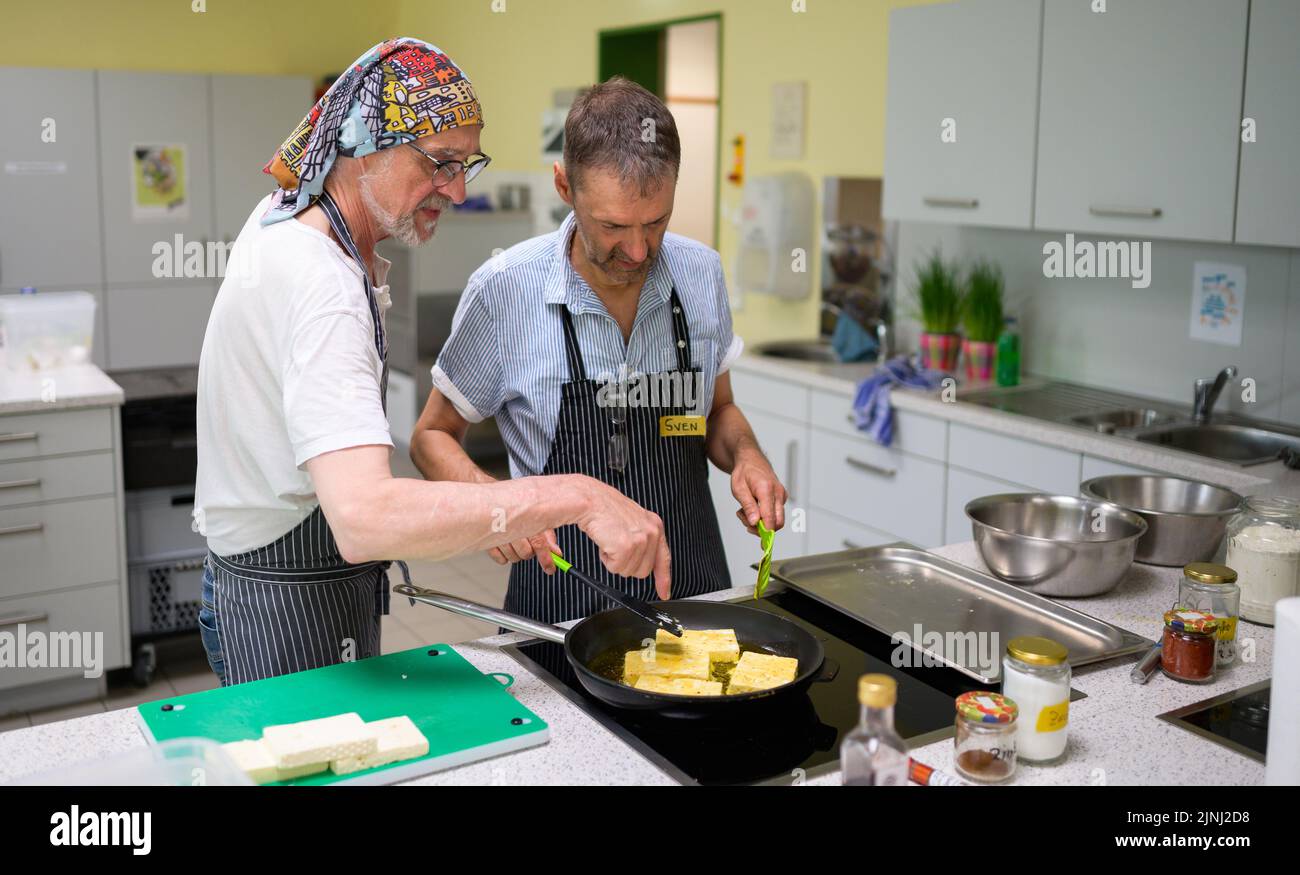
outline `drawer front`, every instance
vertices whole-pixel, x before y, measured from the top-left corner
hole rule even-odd
[[[1031,491],[1025,486],[995,479],[950,467],[947,476],[947,488],[944,542],[950,544],[973,540],[972,524],[965,513],[965,505],[973,500],[987,495]]]
[[[115,475],[114,456],[110,453],[95,453],[84,455],[53,459],[37,459],[0,463],[0,507],[98,495],[111,494],[115,489]]]
[[[0,417],[0,461],[69,453],[76,453],[110,449],[114,446],[111,410],[100,408],[58,412],[28,414]]]
[[[1026,485],[1032,489],[1063,495],[1077,495],[1079,482],[1080,454],[1033,442],[985,431],[956,423],[950,423],[949,463],[993,478]]]
[[[808,402],[809,390],[801,386],[765,376],[733,368],[729,371],[734,399],[742,411],[759,410],[800,422],[806,422],[808,417]]]
[[[194,502],[193,486],[182,486],[127,493],[126,501],[127,561],[152,561],[206,552],[206,538],[192,530]]]
[[[844,520],[834,514],[818,509],[811,509],[808,514],[807,530],[809,554],[816,554],[863,548],[896,542],[903,538],[865,526]]]
[[[70,502],[0,509],[0,598],[55,589],[116,580],[120,578],[117,498],[106,497]]]
[[[20,623],[28,640],[37,633],[45,637],[48,657],[46,667],[6,667],[0,674],[0,689],[9,689],[23,685],[85,675],[86,671],[106,671],[128,664],[126,643],[122,619],[121,593],[119,584],[109,584],[80,590],[14,598],[0,599],[0,634],[18,636]],[[102,651],[96,654],[95,633],[102,633]]]
[[[904,410],[894,409],[894,431],[892,448],[919,455],[938,461],[945,461],[948,423],[944,420]],[[820,390],[811,390],[810,420],[815,426],[866,442],[874,443],[872,438],[857,428],[850,397]]]
[[[905,540],[926,547],[942,545],[945,472],[944,464],[880,447],[875,444],[813,430],[811,442],[811,504],[847,519],[883,531],[892,531]]]

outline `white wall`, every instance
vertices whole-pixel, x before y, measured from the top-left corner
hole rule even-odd
[[[1225,393],[1219,404],[1248,415],[1300,424],[1300,250],[1169,241],[1152,242],[1151,286],[1135,290],[1128,279],[1044,278],[1042,246],[1049,240],[1064,242],[1064,234],[974,228],[922,223],[902,223],[899,240],[899,336],[906,349],[915,349],[916,324],[910,320],[915,264],[940,243],[946,257],[987,257],[1000,265],[1007,277],[1008,314],[1020,317],[1023,366],[1026,372],[1190,405],[1194,379],[1212,376],[1225,365],[1236,365],[1242,376],[1255,378],[1259,397],[1253,405],[1241,402],[1240,393]],[[1213,261],[1244,265],[1248,274],[1242,346],[1236,348],[1190,339],[1188,335],[1193,267],[1195,261]]]

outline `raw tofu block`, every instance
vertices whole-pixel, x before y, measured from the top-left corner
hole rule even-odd
[[[740,649],[734,630],[729,629],[713,630],[685,630],[681,639],[662,629],[657,629],[656,634],[656,647],[675,646],[684,646],[702,649],[708,652],[711,663],[736,663],[740,657]]]
[[[722,683],[715,681],[702,681],[697,679],[681,677],[675,678],[667,678],[648,675],[642,675],[635,685],[636,689],[652,692],[679,695],[710,696],[719,696],[723,694]]]
[[[265,727],[262,738],[275,760],[277,768],[284,770],[352,757],[362,757],[376,752],[378,746],[377,733],[353,712],[296,723]]]
[[[297,767],[285,769],[277,769],[276,781],[287,781],[302,777],[319,773],[327,770],[330,764],[327,762],[320,762],[316,763],[312,763]]]
[[[728,694],[744,693],[773,688],[793,681],[798,673],[798,659],[748,651],[743,653],[731,675],[727,690]]]
[[[240,769],[255,783],[260,785],[278,781],[275,757],[261,740],[246,740],[226,743],[222,747]]]
[[[625,657],[624,682],[633,687],[642,675],[664,677],[688,677],[700,680],[710,680],[711,668],[708,652],[700,648],[678,643],[662,646],[657,644],[653,649],[629,651]]]
[[[429,744],[427,739],[409,717],[404,715],[370,722],[365,724],[376,732],[378,743],[376,752],[367,756],[345,758],[331,762],[330,767],[335,773],[341,775],[426,755],[429,751]]]

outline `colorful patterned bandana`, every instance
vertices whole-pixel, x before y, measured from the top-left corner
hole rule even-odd
[[[325,179],[337,155],[359,157],[453,127],[483,125],[482,111],[470,81],[446,54],[427,42],[410,38],[396,38],[378,44],[361,56],[333,83],[262,170],[274,176],[279,186],[261,223],[267,225],[291,217],[309,206],[322,193]]]

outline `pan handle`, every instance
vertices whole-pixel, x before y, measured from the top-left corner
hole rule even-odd
[[[822,665],[817,675],[813,680],[814,683],[823,683],[833,681],[838,675],[840,668],[840,664],[835,660],[829,657],[825,657]]]
[[[461,615],[494,623],[511,630],[561,644],[565,643],[566,629],[532,620],[500,609],[483,605],[443,593],[418,587],[407,583],[393,585],[392,591],[408,598]]]

